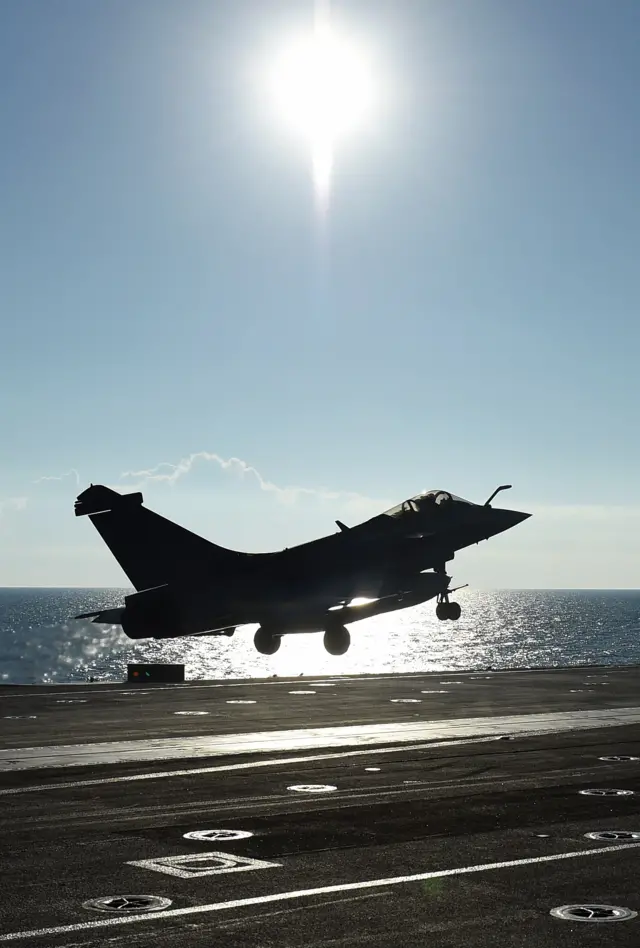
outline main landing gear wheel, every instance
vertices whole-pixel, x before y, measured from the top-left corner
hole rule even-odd
[[[324,634],[323,640],[325,648],[331,655],[341,655],[346,653],[350,645],[350,634],[345,626],[335,626],[326,630]]]
[[[257,631],[254,637],[254,644],[257,651],[263,654],[270,655],[275,654],[281,646],[281,637],[273,634],[267,629],[260,627]]]
[[[456,602],[451,602],[444,600],[437,604],[436,611],[436,615],[439,620],[448,620],[457,621],[461,615],[461,606]]]

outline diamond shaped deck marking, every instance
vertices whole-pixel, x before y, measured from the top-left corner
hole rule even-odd
[[[128,861],[126,865],[152,870],[185,879],[235,872],[280,867],[281,864],[234,855],[224,852],[207,852],[205,853],[158,857],[144,860]]]

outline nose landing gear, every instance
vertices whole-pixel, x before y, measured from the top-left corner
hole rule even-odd
[[[462,586],[452,590],[448,590],[438,595],[438,600],[436,608],[436,615],[439,620],[447,620],[458,621],[461,615],[461,606],[456,602],[451,602],[449,599],[450,594],[466,586]]]
[[[456,621],[460,618],[461,612],[461,606],[456,602],[450,602],[444,599],[436,605],[436,615],[439,620],[451,620]]]

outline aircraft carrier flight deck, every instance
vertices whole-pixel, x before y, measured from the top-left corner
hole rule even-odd
[[[171,685],[135,683],[0,687],[0,818],[3,857],[0,944],[47,946],[296,946],[481,946],[491,948],[640,944],[640,739],[640,670],[632,665],[576,668],[201,682]]]

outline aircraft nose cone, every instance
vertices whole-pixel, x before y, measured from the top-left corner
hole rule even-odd
[[[519,511],[504,509],[491,509],[489,519],[493,535],[508,530],[529,518],[531,514]]]

